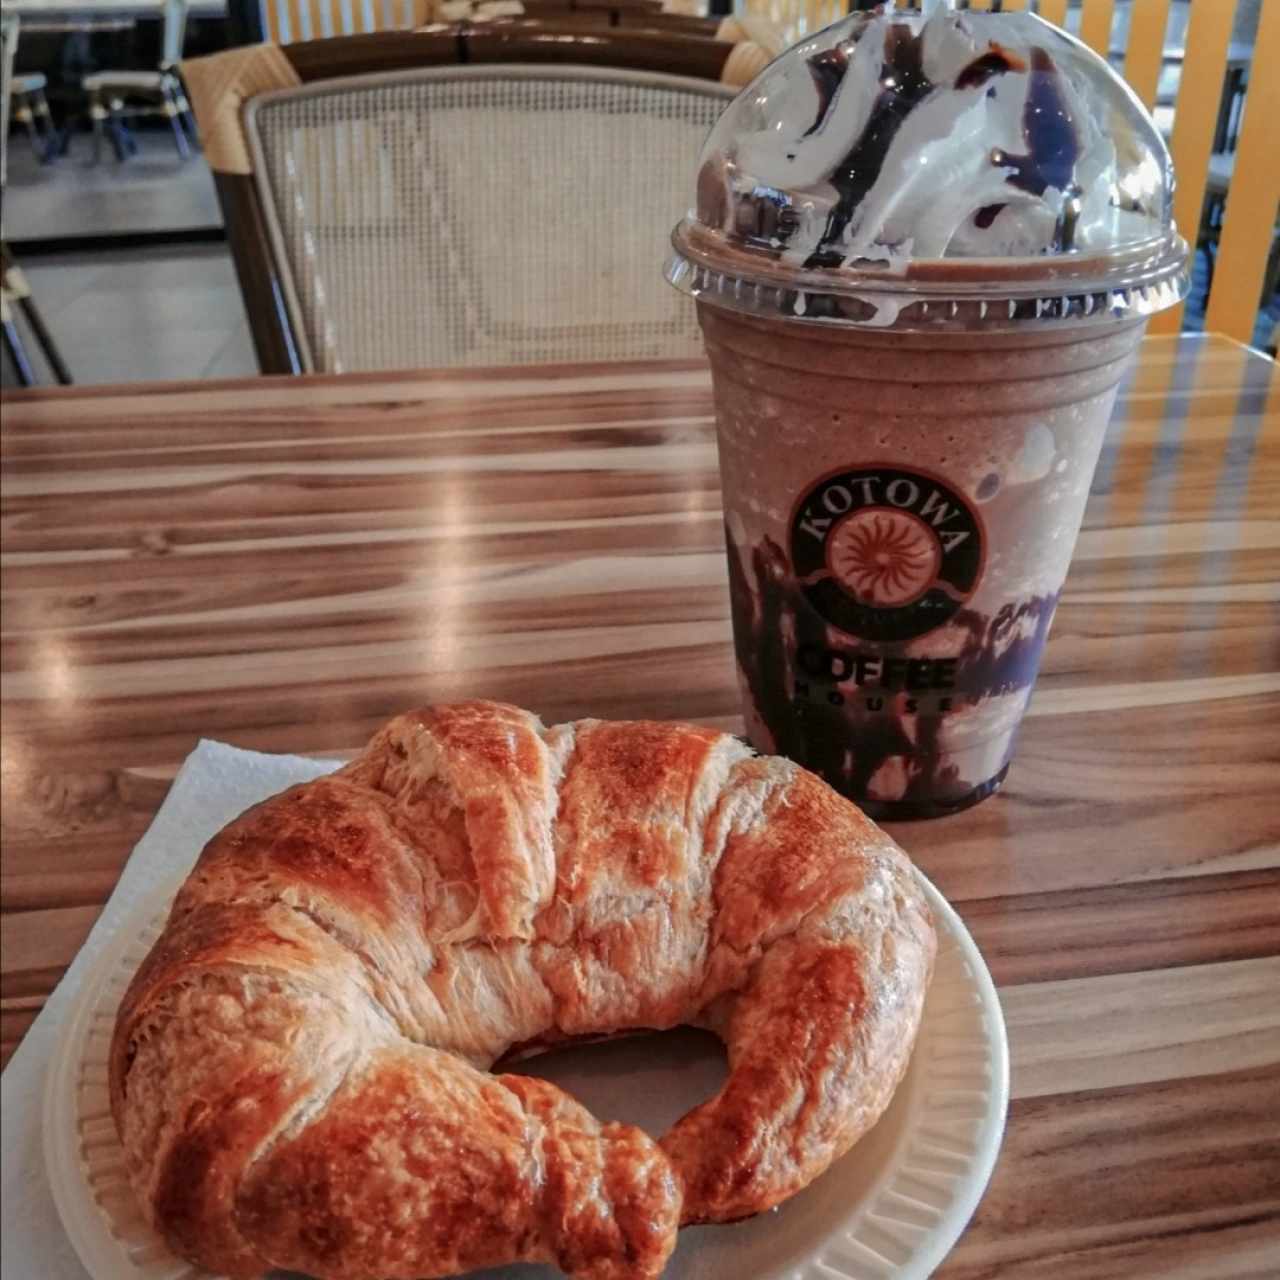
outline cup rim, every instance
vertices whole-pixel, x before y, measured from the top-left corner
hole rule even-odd
[[[1182,301],[1190,290],[1189,248],[1181,236],[1157,237],[1119,253],[1046,256],[1039,258],[913,260],[897,268],[875,262],[837,268],[798,269],[784,262],[777,253],[733,243],[725,233],[708,229],[690,214],[673,229],[666,277],[677,289],[710,304],[751,314],[781,316],[795,320],[860,327],[907,329],[953,323],[971,327],[1021,327],[1048,322],[1083,324],[1147,317]]]

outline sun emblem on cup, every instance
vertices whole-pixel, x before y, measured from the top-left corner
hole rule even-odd
[[[920,598],[936,579],[942,558],[939,541],[923,520],[906,511],[885,507],[862,508],[843,519],[831,532],[826,548],[829,571],[861,601],[875,607],[903,607]]]
[[[859,465],[828,473],[813,481],[795,502],[790,515],[788,548],[790,568],[814,614],[845,634],[878,643],[898,643],[926,634],[945,624],[971,598],[984,571],[986,533],[979,513],[966,496],[942,477],[884,462]]]

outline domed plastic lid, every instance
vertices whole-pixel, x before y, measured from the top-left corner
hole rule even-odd
[[[667,276],[676,287],[714,304],[745,311],[836,323],[911,328],[955,324],[1009,327],[1049,321],[1080,323],[1150,314],[1176,303],[1187,293],[1187,248],[1172,218],[1173,173],[1167,149],[1149,114],[1107,63],[1066,33],[1029,13],[956,12],[940,6],[930,14],[876,10],[852,15],[786,51],[732,102],[711,132],[700,159],[695,209],[676,227]]]

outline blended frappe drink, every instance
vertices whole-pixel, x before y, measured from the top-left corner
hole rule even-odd
[[[1000,344],[955,341],[942,348],[931,338],[829,332],[820,342],[770,324],[707,310],[704,328],[715,372],[737,653],[751,740],[803,762],[876,814],[946,812],[973,802],[995,787],[1007,764],[1071,554],[1120,375],[1141,329],[1133,324],[1088,345],[1039,334]]]
[[[696,208],[677,230],[670,279],[696,297],[714,377],[736,653],[749,733],[755,746],[794,757],[880,817],[930,816],[955,811],[993,792],[1005,774],[1073,549],[1116,391],[1148,316],[1184,294],[1186,249],[1172,228],[1169,159],[1146,113],[1098,58],[1036,17],[936,11],[932,16],[857,14],[783,54],[727,111],[704,148]]]

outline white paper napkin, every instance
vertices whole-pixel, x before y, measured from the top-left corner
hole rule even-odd
[[[161,884],[176,884],[189,870],[207,840],[243,810],[289,786],[333,771],[339,762],[262,754],[202,740],[184,763],[156,817],[132,853],[117,886],[80,951],[3,1072],[1,1105],[3,1109],[2,1168],[3,1231],[0,1240],[0,1271],[6,1280],[86,1280],[87,1276],[63,1230],[47,1184],[41,1137],[44,1081],[66,1009],[105,944],[135,908]]]

